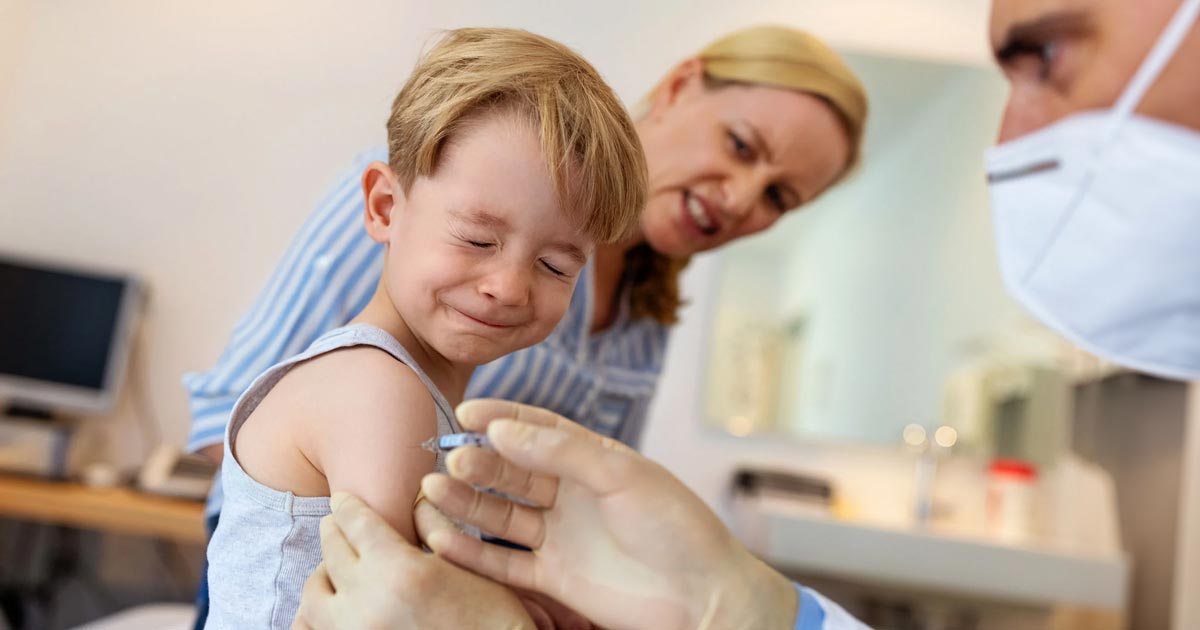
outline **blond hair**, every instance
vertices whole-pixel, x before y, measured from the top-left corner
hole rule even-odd
[[[390,165],[406,192],[418,176],[432,176],[447,142],[468,123],[483,114],[499,111],[510,112],[527,119],[540,134],[542,154],[564,210],[596,243],[611,243],[622,239],[635,228],[646,199],[647,179],[645,160],[634,125],[619,99],[589,63],[564,45],[523,30],[496,28],[465,28],[447,31],[420,61],[394,101],[387,125]]]
[[[766,25],[742,29],[712,42],[697,54],[703,65],[706,86],[717,89],[730,84],[755,84],[803,92],[821,98],[837,116],[847,136],[850,148],[849,157],[834,184],[841,180],[858,161],[868,110],[867,94],[862,84],[837,53],[817,37],[799,30],[775,25]],[[674,323],[683,301],[679,294],[678,277],[688,261],[684,259],[671,259],[646,247],[639,247],[626,256],[626,277],[630,284],[631,314],[638,317],[650,317],[664,324]],[[653,98],[663,86],[661,82],[635,109],[638,118],[648,113]]]

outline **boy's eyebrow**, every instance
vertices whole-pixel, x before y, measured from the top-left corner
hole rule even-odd
[[[455,218],[483,227],[503,231],[509,230],[509,224],[505,219],[486,212],[481,210],[462,211],[456,210],[450,210],[450,212]]]
[[[581,265],[586,264],[587,260],[586,254],[578,247],[568,242],[557,241],[550,244],[549,247],[573,259]]]

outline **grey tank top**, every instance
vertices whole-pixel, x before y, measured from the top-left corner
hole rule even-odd
[[[321,560],[319,520],[330,513],[329,497],[301,497],[260,484],[244,472],[230,450],[240,427],[280,379],[301,362],[338,349],[356,346],[372,346],[382,349],[412,369],[428,389],[436,404],[438,436],[461,431],[447,400],[397,340],[379,328],[363,323],[336,329],[315,340],[305,352],[273,366],[257,378],[235,404],[227,429],[220,478],[225,497],[220,519],[207,549],[210,608],[205,628],[211,630],[279,629],[288,630],[298,609],[303,584]],[[444,453],[437,454],[436,469],[444,472]]]

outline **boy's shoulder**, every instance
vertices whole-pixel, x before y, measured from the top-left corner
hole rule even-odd
[[[326,419],[358,415],[370,411],[373,416],[394,417],[400,414],[408,415],[426,410],[435,414],[436,408],[432,394],[413,369],[384,350],[373,346],[351,346],[324,353],[297,365],[276,387],[282,395],[304,405],[313,412],[312,416]]]
[[[433,397],[415,371],[379,347],[353,346],[325,352],[296,364],[267,393],[244,422],[236,437],[236,458],[247,473],[261,483],[280,490],[289,490],[301,495],[321,496],[328,493],[332,473],[376,464],[387,450],[398,444],[418,444],[437,432],[437,409]]]

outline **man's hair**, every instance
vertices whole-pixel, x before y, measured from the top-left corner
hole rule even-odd
[[[562,44],[522,30],[498,28],[465,28],[447,31],[423,57],[395,99],[387,125],[390,165],[406,192],[418,176],[432,176],[447,142],[475,118],[493,112],[511,113],[527,120],[539,132],[542,154],[564,210],[597,244],[619,241],[635,228],[646,198],[647,178],[645,159],[632,121],[617,96],[588,62]]]

